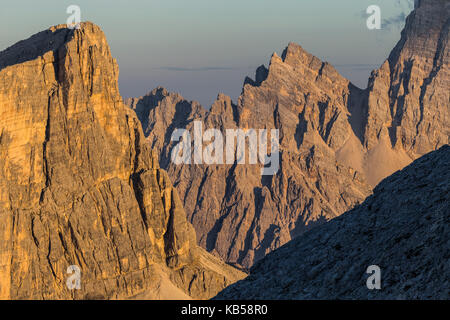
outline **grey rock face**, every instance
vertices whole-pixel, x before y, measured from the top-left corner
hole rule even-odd
[[[438,150],[422,157],[401,171],[385,179],[375,188],[374,193],[362,204],[331,221],[310,231],[271,253],[253,267],[249,276],[245,279],[227,288],[218,295],[215,299],[450,299],[450,146],[447,145]],[[381,268],[381,290],[369,290],[365,284],[369,276],[365,270],[373,264]]]

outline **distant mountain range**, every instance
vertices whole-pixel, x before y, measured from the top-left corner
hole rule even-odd
[[[135,110],[153,149],[159,150],[160,166],[167,170],[172,181],[178,190],[190,222],[194,225],[200,245],[228,262],[248,268],[268,253],[308,230],[345,212],[364,200],[381,180],[425,154],[449,143],[450,127],[450,87],[448,33],[450,24],[449,1],[431,0],[417,3],[416,8],[408,17],[400,40],[388,58],[378,70],[373,71],[366,90],[359,89],[338,73],[330,64],[321,61],[293,42],[280,55],[273,54],[268,68],[262,66],[257,69],[255,79],[246,79],[241,95],[236,103],[221,93],[209,111],[195,102],[189,102],[179,95],[159,87],[141,98],[128,99],[126,103]],[[193,121],[202,121],[204,130],[211,128],[223,130],[237,128],[267,129],[276,128],[280,131],[280,171],[274,176],[261,176],[258,165],[176,165],[169,160],[176,142],[169,141],[175,129],[186,128],[193,132]]]

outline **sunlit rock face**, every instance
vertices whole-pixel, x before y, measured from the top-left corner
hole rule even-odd
[[[450,2],[443,0],[420,1],[417,9],[413,11],[407,19],[400,41],[390,54],[389,58],[381,68],[373,73],[369,81],[368,104],[368,118],[364,137],[368,148],[376,146],[382,136],[389,137],[391,145],[397,150],[402,150],[412,158],[416,158],[435,149],[449,141],[450,129],[449,108],[450,94],[448,89],[450,85],[450,72],[449,68],[450,56],[448,42],[448,37],[450,25]]]
[[[0,298],[7,299],[128,298],[137,296],[148,298],[207,298],[244,275],[197,247],[194,229],[187,221],[182,204],[165,171],[160,169],[156,155],[147,144],[135,112],[124,105],[118,90],[118,65],[112,57],[103,32],[92,23],[83,23],[80,29],[70,30],[64,25],[53,27],[16,44],[0,53]],[[67,268],[76,264],[81,270],[81,290],[71,290],[66,286]]]

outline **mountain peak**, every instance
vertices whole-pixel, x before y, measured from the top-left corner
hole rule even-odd
[[[0,299],[61,299],[126,298],[137,295],[156,298],[171,298],[160,291],[175,287],[184,296],[189,295],[196,298],[208,298],[242,274],[197,247],[194,229],[188,222],[178,195],[165,171],[160,169],[156,154],[146,142],[140,122],[133,111],[122,103],[118,88],[118,66],[112,56],[104,34],[99,27],[91,23],[82,23],[80,29],[69,30],[66,25],[58,25],[15,44],[0,54],[0,193],[0,233],[3,237],[0,242]],[[77,265],[83,275],[83,284],[80,290],[71,291],[65,286],[66,270],[71,265]]]
[[[401,39],[390,55],[389,60],[392,65],[401,59],[400,55],[406,58],[411,58],[418,56],[433,60],[436,54],[436,49],[439,49],[440,43],[448,41],[443,39],[447,37],[450,23],[450,2],[446,0],[422,0],[417,3],[415,8],[407,18],[406,23],[401,35]]]
[[[443,0],[423,0],[416,3],[416,7],[407,18],[405,26],[401,34],[401,38],[388,57],[389,71],[384,65],[374,73],[369,81],[368,96],[368,118],[365,136],[367,146],[371,148],[376,145],[382,132],[389,133],[391,147],[405,150],[410,158],[416,158],[435,149],[440,146],[449,142],[450,132],[448,113],[450,78],[448,77],[450,60],[448,37],[450,25],[450,2]]]
[[[69,29],[66,24],[62,24],[50,27],[49,29],[40,32],[33,35],[27,39],[20,41],[1,52],[0,53],[0,70],[8,66],[33,60],[50,52],[54,52],[61,48],[67,43],[78,38],[84,38],[95,44],[100,48],[109,48],[106,42],[106,38],[100,27],[90,22],[84,22],[80,24],[80,29]]]
[[[283,52],[281,57],[283,62],[289,65],[294,67],[302,65],[314,69],[319,69],[322,65],[323,62],[318,58],[313,55],[307,51],[300,45],[294,42],[290,42]]]

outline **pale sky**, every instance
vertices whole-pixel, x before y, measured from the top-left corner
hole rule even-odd
[[[297,42],[308,51],[335,66],[342,74],[361,87],[365,87],[371,70],[376,68],[385,60],[399,38],[406,15],[412,10],[413,1],[408,0],[198,0],[40,0],[3,0],[0,6],[0,51],[11,45],[53,25],[65,23],[68,16],[65,9],[72,4],[80,6],[82,22],[88,20],[100,25],[106,35],[114,57],[118,60],[120,71],[119,85],[123,97],[141,96],[158,86],[163,86],[172,91],[178,92],[188,99],[200,101],[207,109],[220,91],[230,96],[235,100],[240,93],[245,76],[253,77],[256,67],[262,64],[267,65],[273,52],[280,54],[289,42]],[[366,27],[367,7],[375,4],[381,8],[383,24],[381,30],[370,30]]]

